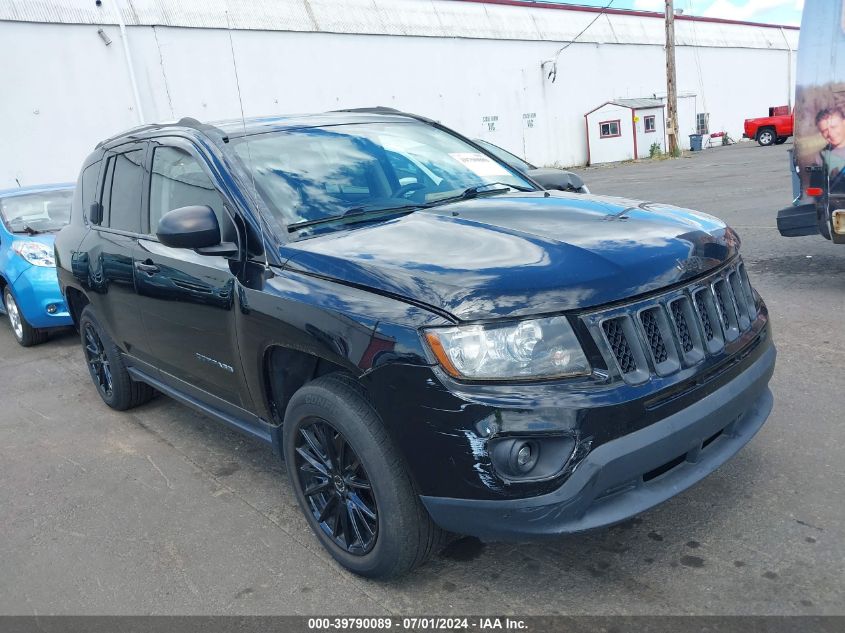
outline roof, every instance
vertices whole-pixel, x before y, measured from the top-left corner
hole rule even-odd
[[[39,0],[34,2],[0,2],[0,21],[60,24],[117,25],[117,7],[127,28],[157,26],[194,28],[381,35],[551,42],[557,45],[577,39],[577,44],[629,44],[665,46],[665,31],[661,13],[604,9],[602,19],[594,20],[601,9],[515,0],[267,0],[259,2],[248,0],[162,2],[157,0],[106,1],[99,7],[89,0]],[[728,47],[788,51],[798,49],[798,30],[794,28],[677,15],[675,26],[676,46]]]
[[[657,108],[661,108],[665,105],[663,101],[659,99],[640,98],[638,99],[617,99],[607,102],[616,105],[633,109]]]
[[[31,186],[0,190],[0,198],[11,197],[21,195],[33,194],[52,191],[71,189],[75,187],[75,183],[59,183],[57,184],[51,184],[35,185]]]
[[[666,106],[663,101],[659,99],[647,98],[639,98],[635,99],[616,99],[604,102],[583,115],[587,116],[608,105],[614,105],[627,108],[634,110],[653,108],[662,108]]]
[[[170,129],[186,129],[195,130],[219,141],[228,142],[230,138],[236,138],[277,131],[351,124],[390,122],[429,121],[424,117],[398,111],[392,108],[374,107],[309,114],[276,115],[241,119],[231,119],[204,123],[188,117],[175,121],[153,123],[124,130],[98,143],[97,147],[109,147],[133,138],[145,138]]]

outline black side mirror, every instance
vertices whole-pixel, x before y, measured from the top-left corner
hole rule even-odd
[[[199,249],[219,246],[221,241],[221,235],[217,217],[209,206],[199,205],[201,206],[188,206],[175,209],[165,214],[160,220],[156,232],[157,237],[162,244],[175,248]]]
[[[97,225],[101,224],[103,217],[103,209],[102,205],[98,202],[93,202],[89,208],[88,219],[89,223]]]

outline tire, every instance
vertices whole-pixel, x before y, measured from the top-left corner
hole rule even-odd
[[[405,574],[425,561],[443,541],[444,534],[432,521],[423,506],[403,459],[388,435],[380,419],[353,378],[331,373],[315,380],[295,392],[287,408],[283,428],[284,455],[287,471],[299,505],[320,542],[338,563],[353,573],[370,578],[387,579]],[[306,486],[312,491],[307,497]]]
[[[774,144],[777,138],[775,132],[772,128],[764,128],[759,130],[757,136],[757,142],[762,146],[770,146]]]
[[[778,136],[777,138],[776,136],[775,144],[778,145],[784,144],[788,139],[788,137],[786,136]]]
[[[28,347],[43,343],[47,340],[47,331],[35,328],[30,325],[19,308],[15,298],[9,286],[4,289],[3,296],[4,306],[12,331],[17,342],[24,347]]]
[[[113,409],[121,411],[136,407],[150,400],[155,392],[148,384],[133,381],[125,366],[120,351],[99,323],[91,306],[86,306],[80,317],[79,326],[81,340],[89,373],[99,394],[105,403]]]

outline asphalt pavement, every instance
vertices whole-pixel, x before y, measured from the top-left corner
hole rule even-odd
[[[35,349],[19,348],[6,322],[0,329],[0,614],[536,614],[845,614],[845,427],[841,401],[845,361],[842,324],[845,311],[845,246],[834,246],[820,237],[780,238],[775,228],[775,212],[792,199],[785,146],[765,148],[745,143],[706,150],[685,158],[578,170],[594,192],[670,203],[719,215],[739,230],[751,281],[768,302],[780,357],[772,385],[776,400],[772,415],[758,435],[736,457],[698,485],[666,503],[619,526],[537,544],[483,544],[472,539],[458,541],[413,574],[390,583],[362,580],[340,569],[320,547],[296,505],[283,469],[269,450],[162,396],[127,414],[111,411],[101,402],[89,380],[77,335],[68,330]]]

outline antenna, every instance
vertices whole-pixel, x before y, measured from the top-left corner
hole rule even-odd
[[[232,58],[241,115],[243,138],[246,145],[252,189],[253,198],[256,203],[257,217],[265,262],[264,261],[265,271],[269,270],[269,259],[267,245],[264,232],[264,219],[258,204],[259,199],[255,182],[255,178],[254,167],[251,154],[251,150],[246,130],[244,111],[236,59],[235,55],[228,8],[226,12],[227,31],[230,44],[230,49]]]

